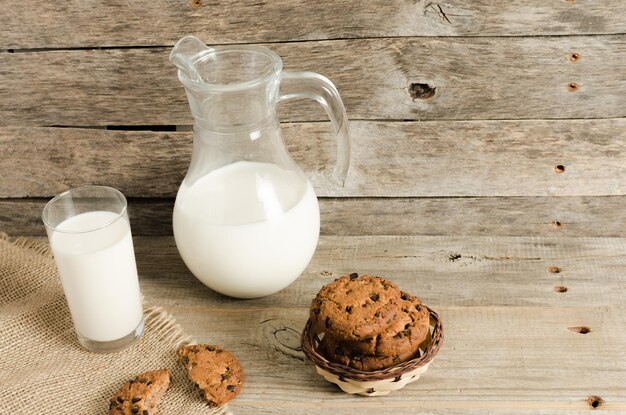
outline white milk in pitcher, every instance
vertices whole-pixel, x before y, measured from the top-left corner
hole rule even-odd
[[[140,323],[143,315],[133,247],[129,223],[124,217],[119,217],[115,222],[105,227],[119,215],[106,211],[95,211],[76,215],[60,223],[50,238],[51,244],[74,324],[77,332],[88,339],[98,341],[110,341],[119,339],[133,332]],[[102,229],[81,233],[62,233],[101,227]]]
[[[310,183],[293,171],[285,170],[273,164],[241,161],[220,168],[197,180],[190,186],[183,182],[179,191],[174,210],[174,231],[177,247],[185,263],[196,277],[212,289],[230,296],[242,298],[260,297],[274,293],[286,287],[300,275],[311,259],[317,245],[319,234],[319,210],[317,198]]]

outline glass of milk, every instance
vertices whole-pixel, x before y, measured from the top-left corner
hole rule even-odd
[[[114,188],[103,186],[86,186],[69,190],[56,196],[46,204],[42,215],[79,342],[88,350],[101,353],[116,352],[130,345],[142,334],[144,325],[142,305],[130,226],[127,211],[127,201],[123,194]]]

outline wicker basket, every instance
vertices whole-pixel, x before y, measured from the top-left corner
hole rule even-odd
[[[437,313],[431,309],[427,307],[430,315],[430,329],[426,339],[420,346],[416,357],[408,361],[381,370],[368,372],[357,370],[350,367],[329,361],[315,351],[321,340],[318,334],[314,332],[312,321],[308,320],[301,337],[301,345],[304,353],[316,366],[316,371],[328,381],[337,385],[345,392],[351,394],[359,394],[365,396],[378,396],[385,395],[393,391],[401,389],[406,385],[416,381],[427,369],[443,343],[443,326]]]

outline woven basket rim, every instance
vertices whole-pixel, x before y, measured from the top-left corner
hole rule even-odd
[[[442,345],[444,337],[442,322],[438,314],[430,308],[423,305],[428,311],[430,316],[430,326],[432,330],[430,334],[431,340],[425,351],[418,357],[412,359],[381,370],[373,371],[362,371],[340,364],[329,361],[321,355],[317,353],[316,348],[320,341],[320,338],[313,328],[313,323],[310,318],[306,324],[301,336],[301,346],[302,350],[308,359],[312,361],[316,366],[338,377],[360,381],[376,381],[397,378],[406,373],[412,371],[429,363],[435,357]]]

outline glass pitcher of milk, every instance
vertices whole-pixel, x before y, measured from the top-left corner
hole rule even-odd
[[[208,47],[196,37],[187,36],[176,44],[169,57],[178,68],[178,77],[184,86],[194,120],[194,137],[191,163],[178,192],[174,208],[173,223],[176,245],[186,265],[199,280],[212,289],[226,295],[241,298],[256,298],[277,292],[291,284],[305,269],[312,257],[318,242],[320,226],[319,208],[314,189],[303,172],[290,157],[284,145],[277,113],[278,101],[309,97],[324,106],[334,126],[337,139],[337,161],[333,176],[340,186],[348,175],[350,156],[348,119],[341,99],[335,87],[327,78],[312,72],[285,72],[279,56],[267,48],[256,46],[238,46]]]

